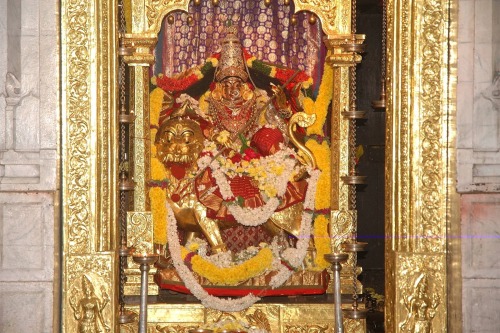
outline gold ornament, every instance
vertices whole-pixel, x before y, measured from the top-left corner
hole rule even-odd
[[[317,20],[316,16],[314,14],[310,14],[308,21],[311,25],[315,24]]]
[[[230,26],[226,28],[226,35],[221,44],[222,49],[219,64],[215,75],[216,81],[221,81],[228,77],[237,77],[246,82],[248,79],[245,63],[243,58],[242,47],[237,35],[237,28],[234,26]]]

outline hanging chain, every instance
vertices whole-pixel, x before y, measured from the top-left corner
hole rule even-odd
[[[349,143],[350,175],[355,176],[356,174],[356,120],[354,117],[350,119],[349,128]],[[356,111],[356,96],[357,92],[356,71],[356,62],[349,68],[350,72],[350,96],[351,102],[350,109],[351,113]],[[357,309],[357,276],[356,272],[357,268],[357,253],[352,251],[352,271],[353,293],[352,297],[353,299],[353,309]],[[357,28],[357,19],[356,14],[357,5],[356,0],[352,0],[351,11],[351,26],[352,42],[355,43],[355,36]],[[356,211],[356,185],[352,183],[349,187],[350,207],[352,211]],[[357,222],[356,224],[357,217],[352,219],[352,242],[356,243],[357,233]]]
[[[382,82],[385,83],[386,71],[386,49],[387,27],[387,21],[386,4],[386,0],[382,0],[382,37],[381,44],[382,42],[381,61],[381,72]]]
[[[122,189],[120,192],[119,212],[120,230],[120,245],[122,249],[126,248],[127,243],[126,230],[126,193]],[[118,75],[119,93],[119,100],[120,114],[126,114],[125,81],[125,75],[126,65],[122,55],[119,58],[119,71]],[[125,274],[125,270],[127,263],[127,257],[122,255],[120,258],[120,275],[119,296],[120,312],[123,313],[125,305],[124,296],[124,288],[127,278]],[[122,173],[126,160],[126,130],[124,122],[120,122],[119,154],[119,172]],[[118,8],[120,17],[119,38],[122,38],[126,30],[125,13],[123,0],[118,3],[119,8]]]

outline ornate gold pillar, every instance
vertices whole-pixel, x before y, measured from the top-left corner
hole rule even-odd
[[[61,260],[62,280],[62,331],[77,332],[80,325],[89,318],[83,308],[84,304],[91,306],[96,316],[90,319],[101,327],[116,331],[116,313],[118,276],[116,246],[118,242],[116,222],[116,189],[117,161],[116,101],[116,28],[115,23],[116,1],[89,0],[76,2],[63,0],[61,4],[61,76],[62,168],[62,255]]]
[[[448,304],[455,304],[456,292],[450,294],[447,290],[447,282],[454,273],[449,270],[447,264],[452,253],[447,242],[447,234],[451,227],[454,201],[454,117],[454,80],[456,56],[456,48],[452,39],[455,34],[453,21],[456,2],[452,0],[399,1],[391,0],[387,2],[388,15],[387,54],[387,81],[388,93],[386,154],[386,331],[391,332],[425,332],[432,327],[432,332],[461,331],[457,324],[447,324]]]

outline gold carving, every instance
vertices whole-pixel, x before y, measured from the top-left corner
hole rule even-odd
[[[246,318],[251,326],[254,326],[267,331],[267,332],[271,332],[271,328],[270,323],[265,313],[260,309],[256,309],[253,314],[248,314],[247,313]]]
[[[81,283],[81,288],[77,289],[78,288],[74,285],[70,292],[69,302],[72,309],[74,318],[78,321],[78,332],[83,333],[96,333],[104,331],[110,332],[109,322],[107,324],[103,316],[103,312],[105,308],[110,303],[110,298],[106,291],[110,287],[106,287],[103,283],[97,283],[96,277],[90,277],[91,273],[82,274]],[[96,285],[100,286],[100,288],[96,288]]]
[[[336,211],[332,210],[330,218],[330,234],[335,236],[331,240],[331,245],[334,252],[342,252],[341,245],[343,243],[347,240],[351,238],[352,232],[352,226],[355,221],[356,217],[356,211],[352,211],[342,210]]]
[[[134,69],[134,97],[134,107],[136,118],[134,127],[134,137],[133,141],[134,149],[134,179],[135,183],[134,198],[134,209],[138,211],[145,211],[149,208],[146,193],[146,181],[150,179],[149,166],[150,155],[149,120],[149,67],[137,66],[132,69]]]
[[[159,332],[186,333],[191,329],[208,326],[222,319],[240,320],[260,329],[265,329],[270,333],[290,332],[301,333],[334,333],[334,315],[331,303],[319,304],[292,303],[284,304],[269,303],[271,304],[258,304],[240,312],[227,313],[205,308],[199,304],[186,304],[182,305],[174,304],[149,304],[148,309],[148,332]],[[358,320],[344,319],[345,332],[354,333],[366,333],[366,320]],[[140,306],[129,306],[127,310],[138,313]],[[126,326],[128,330],[124,330],[124,325],[121,326],[123,333],[130,332],[130,327],[138,327],[133,324]]]
[[[451,218],[447,211],[453,181],[450,173],[449,158],[454,153],[450,148],[450,131],[453,127],[453,106],[449,104],[450,64],[447,55],[450,51],[448,42],[450,25],[448,8],[451,2],[429,0],[421,2],[411,1],[397,3],[392,0],[388,2],[387,67],[396,69],[388,75],[388,101],[386,145],[386,233],[392,236],[386,244],[386,331],[418,332],[435,331],[447,331],[447,310],[443,300],[447,299],[446,286],[449,272],[445,264],[446,234]],[[419,278],[427,282],[428,291],[419,296],[416,283]],[[423,304],[426,309],[419,313],[415,302]],[[432,318],[434,310],[437,314]]]
[[[445,250],[445,237],[434,237],[446,234],[445,212],[441,209],[442,201],[437,198],[445,196],[446,180],[442,172],[446,156],[442,156],[441,139],[447,133],[442,130],[443,115],[441,99],[443,95],[443,86],[441,73],[446,64],[441,64],[443,51],[441,47],[442,42],[445,38],[444,19],[441,2],[432,0],[424,1],[422,16],[428,18],[422,20],[423,33],[418,36],[422,36],[422,47],[420,51],[422,55],[422,116],[419,130],[422,136],[420,143],[422,152],[422,172],[421,176],[422,188],[421,197],[422,209],[415,233],[422,236],[416,238],[415,248],[423,252],[436,252]]]
[[[128,247],[135,247],[135,253],[153,253],[153,224],[151,212],[127,212],[127,223]]]
[[[285,325],[284,330],[285,333],[326,333],[328,330],[330,325],[326,324],[322,325],[317,325],[314,324],[310,325]]]
[[[410,291],[407,291],[407,294],[403,300],[404,305],[408,313],[406,318],[400,325],[402,332],[421,333],[428,333],[432,332],[432,321],[436,314],[436,308],[440,305],[441,301],[438,294],[436,293],[429,294],[429,279],[426,273],[421,273],[416,277],[412,287],[414,288]]]
[[[67,80],[65,106],[66,129],[64,133],[66,137],[64,165],[64,191],[66,198],[64,216],[66,220],[67,246],[69,253],[89,252],[91,246],[90,233],[90,199],[89,194],[91,177],[90,152],[90,142],[91,126],[89,122],[90,114],[90,89],[91,83],[90,74],[90,53],[89,40],[91,39],[89,21],[89,10],[87,2],[66,2],[66,17],[62,29],[66,36],[66,41],[72,42],[63,45],[68,65],[63,67],[62,78]]]
[[[156,332],[169,333],[187,333],[192,330],[196,330],[200,326],[194,326],[174,325],[169,325],[165,326],[157,325],[155,327]]]
[[[330,55],[327,59],[327,62],[333,66],[336,67],[349,67],[354,66],[359,63],[360,63],[362,59],[361,55],[353,53],[338,53]]]
[[[446,274],[445,267],[446,267],[444,255],[432,255],[400,254],[397,260],[397,264],[398,270],[396,282],[399,287],[396,292],[397,300],[402,306],[397,308],[396,315],[396,321],[401,332],[432,332],[431,327],[439,328],[446,324],[446,309],[440,311],[439,307],[442,307],[442,300],[446,299],[445,285]]]
[[[128,212],[127,215],[127,247],[135,247],[135,252],[140,254],[144,253],[148,254],[155,253],[153,246],[153,225],[151,212]],[[127,278],[127,282],[125,286],[125,294],[130,295],[139,295],[141,280],[139,266],[130,256],[128,259],[128,267],[125,271]],[[148,277],[148,294],[153,295],[158,294],[158,288],[153,279],[156,270],[150,270]]]
[[[333,1],[315,0],[294,0],[295,12],[298,12],[304,10],[310,11],[317,15],[322,24],[323,31],[328,35],[334,32],[334,31],[339,28],[335,26],[336,21],[337,17],[337,2]]]
[[[114,253],[104,254],[96,255],[72,256],[67,259],[67,267],[65,273],[65,282],[69,287],[66,295],[68,314],[64,319],[65,325],[72,328],[70,331],[75,332],[98,332],[97,329],[109,331],[113,332],[114,324],[114,308],[110,302],[114,297],[115,290],[112,287],[115,282],[112,270],[114,266]],[[90,330],[94,328],[97,330]]]
[[[149,31],[153,32],[158,33],[161,27],[161,23],[165,15],[169,12],[175,10],[181,10],[188,11],[189,0],[148,0],[146,6],[146,16],[148,21]]]
[[[345,332],[354,333],[365,333],[366,331],[366,320],[360,320],[348,319],[344,318],[344,328]]]

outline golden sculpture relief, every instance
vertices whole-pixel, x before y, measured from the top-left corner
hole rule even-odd
[[[199,326],[195,326],[175,325],[170,325],[164,326],[160,325],[156,325],[155,328],[155,332],[168,333],[188,333],[199,328]]]
[[[115,293],[111,286],[115,282],[112,275],[112,268],[114,264],[114,254],[107,254],[103,253],[98,255],[75,256],[71,256],[68,260],[65,276],[67,280],[72,282],[65,295],[67,302],[67,314],[64,320],[66,326],[72,328],[74,332],[90,332],[113,331],[114,327],[114,321],[112,320],[114,313],[114,306],[110,303],[113,298]]]
[[[83,274],[81,280],[81,290],[77,291],[76,286],[70,293],[69,302],[72,309],[74,318],[78,321],[78,333],[96,333],[104,331],[110,332],[110,328],[109,323],[106,323],[103,314],[104,309],[110,302],[110,298],[106,290],[106,286],[102,285],[100,287],[100,296],[96,291],[96,289],[88,274]]]
[[[295,12],[300,12],[298,11],[305,10],[310,11],[317,15],[321,22],[324,31],[327,35],[332,32],[339,28],[335,26],[337,17],[341,17],[338,12],[338,6],[337,2],[332,1],[312,0],[294,0],[295,8]]]
[[[430,255],[402,254],[398,256],[397,265],[399,272],[397,276],[396,282],[400,287],[396,294],[399,302],[402,306],[396,313],[396,320],[402,332],[432,332],[431,327],[442,327],[446,321],[446,311],[435,311],[441,306],[445,296],[444,282],[446,278],[445,271],[444,255]]]
[[[364,320],[344,319],[344,328],[345,332],[359,333],[363,333],[366,332],[366,321]]]
[[[399,325],[402,332],[417,333],[429,333],[433,332],[432,327],[432,322],[437,312],[437,307],[441,304],[441,300],[438,294],[434,292],[430,294],[429,285],[429,279],[427,273],[420,273],[415,279],[413,285],[411,285],[412,289],[408,291],[409,295],[407,294],[403,300],[404,305],[408,313],[404,321]]]
[[[267,332],[271,332],[271,326],[267,317],[265,313],[260,309],[256,309],[253,314],[248,314],[245,316],[248,321],[248,323],[252,326],[258,327],[258,328],[266,330]]]

